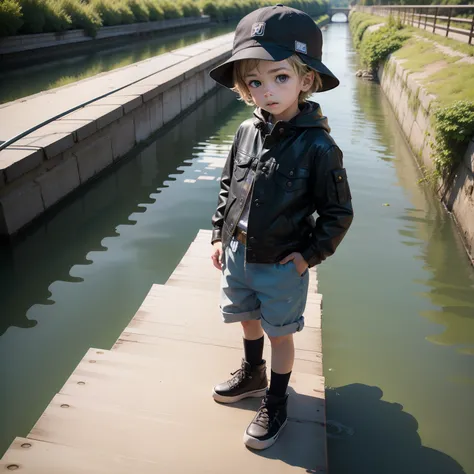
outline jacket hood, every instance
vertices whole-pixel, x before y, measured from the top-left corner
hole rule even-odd
[[[327,118],[323,115],[319,104],[311,101],[307,101],[299,105],[300,112],[287,123],[296,128],[321,128],[330,134],[330,129]],[[268,123],[270,113],[260,108],[254,110],[254,115],[256,118],[255,125],[258,127]]]

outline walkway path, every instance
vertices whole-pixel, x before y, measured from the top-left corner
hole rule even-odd
[[[189,68],[189,58],[196,58],[199,62],[199,56],[219,48],[229,50],[232,43],[233,33],[204,41],[117,69],[100,74],[65,86],[46,91],[21,99],[0,105],[0,121],[2,125],[0,135],[0,142],[6,141],[46,120],[88,101],[119,88],[134,83],[119,94],[133,97],[138,94],[143,94],[152,89],[156,89],[156,79],[154,75],[181,63],[186,64],[185,68]],[[28,136],[15,144],[17,145],[30,145],[32,140]],[[114,101],[109,106],[104,98],[97,107],[108,108],[113,108]]]
[[[325,402],[321,347],[321,296],[317,294],[316,272],[311,269],[310,290],[306,312],[306,329],[295,336],[296,360],[290,384],[289,422],[277,444],[264,452],[252,452],[242,444],[243,433],[260,403],[256,398],[230,406],[216,404],[211,397],[211,388],[239,366],[241,355],[241,331],[239,325],[224,325],[220,320],[218,305],[218,289],[219,273],[210,264],[210,231],[201,231],[165,285],[154,285],[137,313],[111,350],[90,349],[26,438],[17,438],[0,462],[0,471],[14,470],[30,474],[126,474],[221,473],[234,474],[327,472],[326,459]],[[266,358],[270,354],[267,343]]]

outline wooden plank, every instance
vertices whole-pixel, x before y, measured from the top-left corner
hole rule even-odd
[[[200,290],[195,288],[184,291],[182,288],[169,285],[153,285],[139,309],[134,319],[143,319],[146,317],[150,321],[160,322],[181,325],[188,324],[193,321],[197,321],[201,325],[209,320],[214,323],[217,322],[222,326],[222,316],[219,307],[219,293],[208,290]],[[320,329],[321,325],[321,301],[316,295],[308,296],[308,301],[305,313],[305,325],[309,327]]]
[[[321,316],[321,295],[317,294],[317,276],[314,268],[310,270],[311,282],[306,313],[307,326],[304,331],[295,335],[296,359],[290,382],[289,421],[278,444],[258,454],[243,447],[242,435],[258,407],[259,399],[249,399],[230,406],[216,403],[211,396],[212,386],[229,377],[229,371],[238,368],[242,354],[242,332],[239,324],[226,325],[221,322],[218,293],[220,273],[209,266],[210,231],[200,231],[166,285],[154,285],[135,316],[110,351],[90,349],[30,432],[27,440],[18,437],[3,457],[0,466],[7,470],[15,466],[27,473],[43,474],[122,473],[128,472],[180,474],[184,472],[221,473],[223,469],[230,474],[245,472],[253,473],[270,471],[275,473],[308,472],[326,473],[325,404],[324,379],[322,375]],[[270,356],[271,346],[267,342],[264,352],[266,358]]]
[[[153,357],[160,357],[164,354],[169,354],[168,349],[172,350],[176,350],[174,346],[180,345],[179,350],[186,354],[189,359],[193,357],[195,345],[206,344],[202,342],[196,342],[162,338],[151,338],[146,335],[136,334],[122,334],[113,347],[114,350]],[[295,354],[295,363],[294,370],[302,373],[306,373],[321,376],[323,375],[322,360],[322,354],[314,351],[307,351],[296,349]],[[234,353],[233,363],[224,370],[227,376],[230,370],[235,370],[240,366],[240,361],[243,355],[242,349],[242,343],[236,343],[232,346],[227,346],[224,348]],[[271,348],[267,340],[264,350],[264,358],[270,362]],[[216,344],[208,343],[212,346]]]
[[[216,404],[211,397],[212,388],[215,384],[227,379],[229,375],[229,371],[235,363],[234,354],[221,347],[200,345],[195,347],[192,359],[175,352],[171,364],[167,353],[160,357],[151,358],[113,351],[90,349],[59,393],[82,398],[89,398],[95,402],[124,407],[133,411],[137,407],[142,411],[158,414],[163,414],[172,419],[185,419],[192,425],[208,419],[211,429],[214,418],[218,424],[223,405]],[[324,378],[293,371],[290,386],[289,417],[296,421],[324,423]],[[191,394],[193,403],[187,403]]]
[[[128,474],[132,473],[149,474],[157,474],[159,466],[155,463],[125,457],[118,454],[108,455],[86,449],[78,449],[58,444],[23,438],[16,438],[0,462],[0,472],[18,471],[24,474]]]
[[[248,472],[263,472],[269,470],[279,473],[301,472],[301,468],[312,470],[325,465],[325,452],[324,448],[325,428],[319,423],[289,420],[279,442],[260,455],[255,455],[251,450],[245,449],[242,443],[242,434],[253,415],[257,400],[248,400],[239,407],[220,405],[210,400],[209,404],[215,408],[215,418],[199,417],[200,407],[196,404],[192,421],[185,416],[177,419],[166,412],[154,413],[143,410],[137,405],[132,412],[120,406],[100,403],[84,397],[56,395],[27,438],[96,451],[105,454],[122,456],[155,462],[159,473],[181,474],[185,472],[222,473],[223,465],[229,474]],[[187,391],[185,400],[179,398],[174,403],[192,405],[193,394]]]
[[[192,342],[201,342],[207,344],[211,344],[234,347],[242,342],[242,335],[240,331],[227,331],[223,332],[221,328],[222,324],[213,324],[207,323],[207,326],[201,326],[198,324],[186,326],[180,326],[168,324],[156,323],[152,323],[142,320],[132,320],[121,336],[143,335],[151,339],[164,338],[175,339]],[[310,351],[321,352],[321,329],[306,328],[305,330],[295,335],[295,346],[306,351]]]

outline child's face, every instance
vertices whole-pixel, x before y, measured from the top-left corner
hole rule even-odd
[[[301,91],[307,91],[311,86],[315,75],[311,72],[302,77],[298,75],[290,64],[285,60],[279,62],[262,60],[258,63],[257,67],[247,73],[244,79],[254,103],[274,116],[275,121],[282,120],[287,121],[294,117],[298,112],[298,98]]]

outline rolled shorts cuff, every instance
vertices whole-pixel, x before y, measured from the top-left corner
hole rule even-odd
[[[263,329],[266,334],[270,337],[277,337],[289,335],[301,331],[304,327],[304,318],[302,315],[297,321],[281,326],[274,326],[265,321],[262,317],[261,324]]]
[[[222,317],[225,323],[230,323],[261,319],[261,312],[259,308],[251,311],[242,312],[238,313],[231,313],[223,311],[221,306]]]

